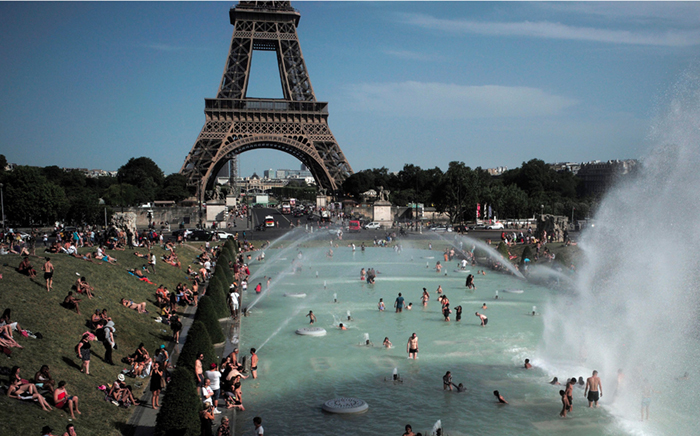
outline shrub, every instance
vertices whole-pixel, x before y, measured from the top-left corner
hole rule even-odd
[[[233,276],[231,271],[226,264],[221,263],[217,263],[214,275],[221,279],[225,283],[227,288],[233,281]]]
[[[177,367],[172,374],[172,378],[165,391],[162,406],[156,418],[155,436],[162,436],[176,435],[181,436],[199,436],[200,430],[199,412],[201,407],[200,397],[197,390],[192,371],[185,367]]]
[[[230,316],[230,311],[228,308],[227,298],[228,286],[224,287],[222,279],[215,274],[209,281],[206,293],[205,295],[210,297],[216,316],[219,318]]]
[[[188,332],[186,340],[177,362],[177,367],[184,367],[189,369],[190,376],[194,378],[194,369],[197,356],[200,352],[204,354],[203,369],[212,363],[219,363],[213,347],[211,339],[204,324],[200,321],[195,320]]]
[[[210,297],[207,295],[200,299],[195,315],[194,320],[202,322],[206,328],[212,342],[215,343],[219,343],[225,341],[225,337],[218,319],[219,318],[215,311],[213,303]]]

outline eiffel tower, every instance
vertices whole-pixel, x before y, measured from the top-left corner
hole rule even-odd
[[[288,1],[240,1],[229,13],[234,30],[226,65],[216,99],[205,99],[205,124],[179,172],[187,177],[189,186],[197,186],[198,201],[204,201],[204,192],[214,187],[215,177],[224,165],[239,154],[250,150],[264,148],[280,150],[297,158],[310,170],[318,185],[331,195],[337,193],[343,181],[353,172],[328,125],[328,103],[317,101],[309,77],[302,54],[296,30],[301,16]],[[254,50],[276,51],[283,94],[283,99],[254,99],[246,97],[252,57]]]

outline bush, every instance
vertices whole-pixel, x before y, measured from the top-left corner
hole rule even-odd
[[[231,251],[231,254],[233,254],[233,259],[238,253],[238,243],[232,239],[230,238],[225,242],[224,247],[225,248]]]
[[[214,312],[218,318],[222,318],[230,316],[230,311],[228,308],[227,298],[228,286],[224,287],[223,280],[215,274],[209,281],[205,296],[209,296],[214,309]]]
[[[211,339],[204,324],[200,321],[195,320],[188,332],[186,340],[176,366],[188,368],[191,377],[194,379],[194,369],[197,356],[200,352],[204,354],[203,365],[203,369],[207,368],[212,363],[218,363],[218,359],[214,351]]]
[[[165,391],[162,406],[156,418],[155,435],[160,436],[176,435],[181,436],[199,436],[200,430],[199,412],[202,406],[191,369],[184,367],[177,367],[172,374],[172,378]]]
[[[202,322],[206,328],[212,342],[216,344],[225,341],[225,337],[218,319],[219,318],[215,311],[211,298],[207,295],[200,299],[195,315],[194,320]]]

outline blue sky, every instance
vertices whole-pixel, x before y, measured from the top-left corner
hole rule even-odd
[[[550,162],[638,158],[646,151],[650,122],[677,80],[695,62],[700,44],[700,3],[612,2],[291,2],[302,13],[298,34],[317,100],[329,102],[329,125],[354,170],[385,166],[395,172],[408,163],[445,169],[451,160],[460,160],[472,167],[516,166],[535,157]],[[204,122],[204,98],[216,97],[233,29],[227,17],[231,2],[66,3],[0,2],[0,151],[10,162],[29,165],[116,169],[132,157],[149,156],[167,173],[179,171]],[[281,97],[276,61],[269,53],[255,52],[249,97]],[[240,155],[243,176],[269,168],[299,168],[299,162],[282,152],[259,150]]]

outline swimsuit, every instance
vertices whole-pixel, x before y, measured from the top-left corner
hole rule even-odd
[[[44,277],[45,279],[49,279],[52,278],[53,274],[53,271],[48,271],[50,272],[44,272]]]
[[[409,348],[409,354],[414,354],[418,352],[417,348]]]
[[[589,391],[588,394],[587,398],[589,402],[597,402],[599,399],[599,392],[597,391]]]

